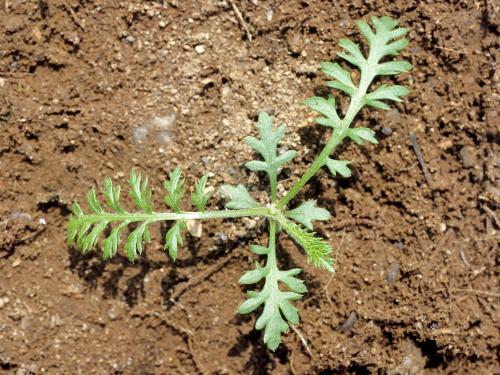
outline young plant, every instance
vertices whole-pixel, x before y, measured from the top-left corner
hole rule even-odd
[[[108,177],[104,182],[104,197],[109,210],[102,207],[93,188],[86,196],[91,213],[84,213],[77,203],[73,204],[71,217],[67,227],[69,243],[86,252],[95,247],[99,238],[109,225],[114,225],[108,235],[102,242],[103,257],[107,260],[116,254],[125,228],[134,223],[134,229],[127,236],[125,251],[131,262],[143,252],[143,243],[150,241],[149,226],[155,222],[169,221],[173,223],[166,235],[165,248],[175,262],[183,237],[187,220],[201,220],[218,218],[261,217],[267,220],[269,231],[267,246],[256,244],[249,246],[252,253],[266,258],[263,262],[256,261],[254,269],[247,272],[240,278],[239,284],[251,285],[264,281],[261,290],[249,290],[247,300],[239,306],[240,314],[247,314],[263,306],[255,325],[258,330],[264,330],[263,341],[273,351],[279,346],[282,334],[288,331],[289,324],[299,324],[298,310],[292,302],[301,298],[307,291],[304,281],[298,278],[301,269],[281,270],[278,264],[276,240],[278,232],[282,230],[304,249],[309,262],[330,272],[334,272],[333,250],[327,242],[313,232],[313,222],[320,220],[329,220],[330,214],[325,208],[319,208],[314,200],[306,201],[290,210],[287,206],[319,169],[325,167],[335,176],[350,177],[349,160],[338,160],[331,157],[335,147],[348,138],[361,145],[365,142],[378,144],[374,130],[361,127],[350,127],[362,107],[369,106],[386,111],[389,107],[384,100],[400,101],[409,91],[403,86],[382,84],[371,90],[372,81],[378,76],[394,75],[411,70],[411,65],[405,61],[395,61],[391,59],[407,46],[408,41],[403,38],[408,29],[397,27],[398,22],[388,17],[371,17],[374,30],[364,21],[358,21],[358,27],[368,43],[368,56],[364,55],[359,45],[348,39],[340,39],[339,44],[345,51],[337,53],[339,57],[360,70],[360,82],[353,82],[350,72],[337,63],[331,62],[321,63],[321,71],[334,79],[327,82],[328,86],[345,94],[350,97],[349,107],[343,116],[338,112],[334,96],[326,98],[314,97],[305,100],[305,104],[321,115],[315,122],[332,129],[332,133],[323,149],[301,177],[283,197],[278,196],[278,178],[281,166],[291,161],[298,153],[293,150],[278,153],[278,145],[285,133],[285,126],[273,128],[271,117],[265,113],[260,114],[258,121],[259,139],[251,136],[245,138],[245,143],[262,156],[260,160],[249,161],[246,165],[249,170],[266,172],[269,182],[269,200],[264,202],[256,201],[243,185],[232,186],[223,184],[218,191],[227,199],[226,210],[210,211],[205,208],[212,194],[206,187],[208,176],[204,176],[197,182],[190,199],[198,211],[188,212],[181,210],[181,203],[185,195],[185,182],[180,169],[176,168],[165,182],[165,203],[172,210],[165,212],[153,211],[148,181],[132,170],[129,182],[130,187],[129,194],[138,210],[134,212],[125,211],[120,202],[120,186],[115,186]]]

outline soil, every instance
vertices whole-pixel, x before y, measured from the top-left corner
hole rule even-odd
[[[498,114],[499,6],[495,1],[327,0],[218,0],[208,1],[2,0],[0,12],[0,373],[21,374],[499,374],[498,265],[500,182],[500,126]],[[322,170],[298,199],[315,198],[334,215],[331,221],[318,226],[318,232],[336,248],[337,272],[334,277],[309,265],[300,249],[283,234],[279,259],[284,267],[301,266],[310,293],[298,303],[302,323],[287,335],[275,354],[267,350],[254,326],[256,315],[240,316],[236,312],[245,295],[237,280],[253,261],[247,245],[265,241],[265,224],[254,220],[204,222],[202,238],[188,237],[175,265],[162,249],[164,227],[156,228],[143,257],[132,265],[122,254],[105,263],[97,250],[84,255],[66,245],[65,229],[72,200],[84,201],[86,192],[109,176],[124,186],[133,167],[151,177],[156,208],[162,207],[162,182],[170,170],[180,164],[190,185],[207,170],[213,174],[209,184],[244,183],[257,192],[264,186],[261,177],[242,166],[253,156],[241,139],[255,132],[255,116],[264,109],[288,126],[285,147],[299,150],[294,164],[282,172],[281,192],[299,177],[325,142],[327,131],[314,125],[313,115],[300,101],[313,94],[325,94],[325,78],[317,69],[319,62],[334,59],[338,38],[360,39],[354,22],[372,15],[390,15],[409,28],[410,47],[402,55],[414,65],[414,72],[389,79],[411,87],[411,95],[388,112],[364,109],[356,123],[376,130],[380,145],[361,147],[348,143],[336,152],[341,158],[352,160],[353,178],[337,179]],[[424,164],[419,164],[416,149],[420,150]],[[216,198],[210,208],[223,207]]]

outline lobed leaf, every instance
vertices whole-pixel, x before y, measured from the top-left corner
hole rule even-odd
[[[93,187],[87,194],[87,200],[89,208],[94,212],[94,213],[99,214],[103,212],[103,210],[97,198],[95,189]]]
[[[361,51],[359,46],[355,43],[348,39],[339,39],[339,45],[347,51],[349,52],[349,54],[342,52],[337,52],[337,55],[352,64],[361,68],[365,66],[367,62]]]
[[[245,138],[245,143],[261,155],[264,160],[262,161],[252,160],[245,164],[247,168],[253,171],[265,171],[271,180],[275,180],[280,166],[292,160],[296,155],[296,151],[290,150],[286,151],[281,154],[278,154],[277,146],[283,137],[286,129],[286,126],[280,126],[274,131],[272,125],[272,119],[266,112],[260,112],[257,127],[258,127],[260,139],[250,136]]]
[[[222,185],[219,190],[223,197],[229,200],[224,207],[231,209],[242,209],[258,207],[259,205],[250,195],[245,187],[241,184],[236,186],[226,185]]]
[[[118,246],[121,240],[121,233],[125,227],[126,227],[131,223],[128,221],[124,221],[112,229],[108,237],[103,240],[103,259],[110,259],[115,256],[118,250]]]
[[[208,201],[212,195],[214,190],[207,190],[206,185],[208,178],[208,174],[204,174],[196,183],[194,192],[191,195],[191,199],[193,203],[200,211],[204,212]]]
[[[304,103],[315,111],[325,116],[325,118],[317,118],[315,121],[322,125],[327,126],[334,128],[340,125],[341,121],[337,113],[335,104],[335,100],[332,96],[327,100],[321,97],[312,97],[305,100]]]
[[[176,212],[180,212],[180,204],[182,199],[184,195],[184,179],[182,176],[181,168],[177,167],[171,172],[169,172],[169,179],[164,182],[164,186],[166,193],[164,200],[169,207]]]
[[[362,146],[364,140],[374,144],[378,144],[378,142],[376,138],[375,137],[375,132],[372,130],[368,128],[351,128],[353,129],[348,129],[347,134],[347,136],[351,138],[354,142]]]
[[[135,205],[142,210],[147,213],[152,213],[151,198],[151,190],[148,186],[148,181],[147,177],[141,182],[141,174],[136,174],[134,170],[132,170],[130,176],[129,183],[131,188],[129,193]]]
[[[345,160],[337,160],[331,159],[329,158],[326,163],[326,165],[334,177],[338,172],[342,177],[346,178],[351,176],[351,172],[350,167],[346,166],[352,162]]]
[[[168,250],[170,256],[175,263],[178,253],[178,247],[183,245],[182,235],[182,231],[186,227],[184,222],[178,221],[169,229],[166,235],[165,244],[164,250]]]
[[[349,72],[341,67],[338,63],[325,62],[321,64],[321,70],[326,74],[334,78],[341,84],[347,87],[354,89],[356,88],[352,81],[351,77]]]
[[[145,221],[130,233],[127,239],[127,242],[125,246],[125,250],[127,254],[128,259],[133,262],[137,256],[142,254],[143,248],[143,242],[149,242],[151,238],[147,227],[150,223],[149,221]]]
[[[308,200],[297,207],[293,209],[286,212],[285,215],[290,218],[302,224],[307,228],[311,230],[313,229],[313,221],[320,220],[324,221],[330,219],[331,215],[326,209],[317,207],[315,200]]]
[[[121,189],[120,186],[113,186],[112,180],[108,176],[104,181],[104,194],[107,205],[113,210],[118,213],[123,213],[126,211],[122,207],[120,203],[120,193]]]
[[[308,256],[309,261],[319,268],[323,268],[330,272],[334,272],[333,266],[335,261],[331,256],[333,249],[322,239],[314,235],[314,232],[310,232],[296,224],[283,217],[279,219],[279,221],[286,233],[290,235],[305,251]]]

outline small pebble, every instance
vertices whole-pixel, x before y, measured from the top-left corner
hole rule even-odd
[[[465,168],[472,168],[477,164],[477,160],[473,154],[471,147],[465,146],[464,145],[459,152],[459,156],[461,160],[464,167]]]
[[[194,47],[196,53],[201,55],[201,54],[205,53],[205,46],[203,45],[197,45],[196,47],[195,45],[195,49]]]
[[[159,27],[162,29],[166,27],[167,26],[166,22],[162,21],[159,22]]]
[[[352,328],[355,323],[356,323],[357,319],[357,315],[355,311],[352,311],[349,315],[347,319],[339,328],[340,331],[344,333],[348,333]]]
[[[120,315],[118,311],[112,307],[107,311],[107,315],[109,319],[109,320],[113,321],[119,318]]]
[[[124,39],[129,43],[133,43],[135,40],[135,38],[131,35],[128,36]]]
[[[14,268],[18,267],[21,263],[21,259],[19,258],[15,260],[14,261],[12,264],[12,268]]]
[[[386,136],[388,136],[392,134],[393,132],[392,128],[391,128],[387,126],[383,126],[382,129],[382,133]]]
[[[391,263],[388,269],[386,280],[390,284],[394,283],[399,277],[400,270],[400,266],[399,262],[395,262]]]

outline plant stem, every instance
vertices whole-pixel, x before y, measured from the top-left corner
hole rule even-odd
[[[162,221],[195,220],[201,220],[221,218],[232,218],[253,216],[264,217],[274,217],[273,209],[266,207],[258,207],[253,208],[234,210],[227,210],[196,212],[179,212],[181,213],[170,212],[160,213],[162,212],[142,213],[103,213],[99,214],[85,215],[85,218],[91,222],[106,221],[110,222],[115,221],[126,221],[130,222],[147,221],[151,222]]]
[[[274,204],[276,202],[277,198],[277,174],[275,170],[272,171],[274,172],[269,172],[268,174],[270,182],[271,198],[271,202]]]
[[[269,223],[269,242],[268,244],[269,252],[267,255],[267,261],[266,266],[267,266],[270,273],[278,270],[277,268],[276,245],[276,221],[270,218]]]
[[[302,177],[295,184],[291,189],[278,203],[276,207],[282,211],[288,203],[296,196],[305,185],[317,172],[321,168],[325,165],[329,157],[334,150],[342,141],[347,135],[348,130],[355,117],[364,104],[363,99],[372,81],[375,76],[375,72],[371,69],[363,69],[361,72],[360,84],[352,98],[347,113],[334,130],[332,135],[323,149],[306,171]],[[375,60],[376,65],[378,61],[375,57],[369,56],[368,62]]]

